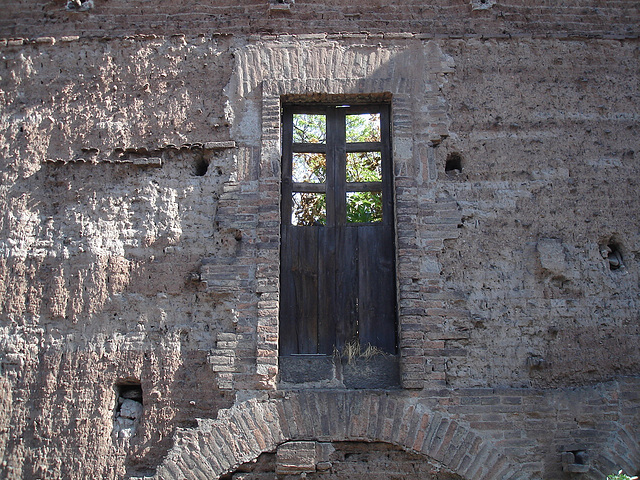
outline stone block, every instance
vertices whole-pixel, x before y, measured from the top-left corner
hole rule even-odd
[[[333,361],[333,357],[322,355],[296,355],[292,356],[283,356],[279,358],[280,381],[286,383],[297,383],[320,382],[331,381],[336,375]]]
[[[281,475],[307,473],[312,473],[316,471],[316,442],[300,441],[288,442],[279,446],[277,450],[276,461],[276,473]]]
[[[400,381],[399,364],[398,357],[391,355],[385,355],[381,354],[366,358],[355,358],[351,362],[347,361],[343,362],[342,371],[343,382],[346,388],[367,389],[382,389],[400,386]]]
[[[236,145],[235,141],[222,141],[220,142],[206,142],[203,144],[203,148],[206,149],[210,150],[225,149],[235,148],[237,146]]]
[[[133,164],[139,166],[156,167],[158,168],[162,166],[162,159],[159,157],[140,157],[136,158],[133,158],[131,161]]]
[[[134,420],[141,418],[142,414],[143,407],[141,403],[133,400],[125,399],[122,404],[120,408],[120,417]]]
[[[331,454],[335,452],[335,448],[332,443],[326,442],[316,442],[316,450],[317,458],[318,462],[329,462]]]
[[[537,250],[542,267],[546,270],[555,275],[563,275],[566,270],[566,259],[564,249],[561,241],[557,239],[543,238],[537,242]]]

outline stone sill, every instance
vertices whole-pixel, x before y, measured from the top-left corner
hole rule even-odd
[[[279,357],[279,389],[321,388],[348,389],[396,389],[400,387],[399,358],[394,355],[376,355],[368,358],[360,357],[348,361],[347,359],[328,355],[293,355]]]

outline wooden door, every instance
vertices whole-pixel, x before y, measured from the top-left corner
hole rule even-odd
[[[390,353],[396,353],[396,311],[394,225],[392,174],[388,104],[358,106],[314,105],[285,106],[283,110],[283,134],[280,323],[280,354],[333,354],[334,348],[341,350],[346,343],[357,341],[362,348],[371,345]]]

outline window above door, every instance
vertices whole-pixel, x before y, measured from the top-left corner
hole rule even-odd
[[[387,104],[357,105],[284,105],[283,118],[283,220],[295,226],[309,226],[383,223],[385,218],[392,219],[390,181],[391,174],[389,130],[389,109]]]

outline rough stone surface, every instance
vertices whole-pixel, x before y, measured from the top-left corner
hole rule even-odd
[[[512,386],[577,384],[609,378],[612,372],[638,372],[637,267],[611,271],[598,252],[600,247],[617,238],[623,243],[623,257],[638,259],[638,210],[629,203],[636,187],[638,131],[632,124],[639,113],[631,97],[636,76],[631,73],[638,63],[638,45],[613,42],[520,42],[516,45],[471,41],[454,43],[457,71],[448,84],[452,128],[457,134],[455,149],[463,154],[464,172],[454,179],[441,175],[443,185],[463,210],[459,236],[439,255],[448,290],[453,294],[449,306],[461,306],[465,317],[457,321],[443,320],[450,331],[465,330],[470,338],[445,340],[456,354],[447,360],[448,383],[501,385],[510,376]],[[524,359],[533,354],[545,358],[549,368],[527,374]],[[486,80],[487,71],[494,71],[493,77],[518,78],[508,93],[500,83]],[[615,70],[605,66],[611,58],[620,58]],[[468,347],[482,337],[485,350]],[[629,179],[620,183],[612,179],[621,174]],[[592,61],[600,51],[600,62]]]
[[[284,2],[284,9],[267,0],[199,2],[103,0],[84,2],[16,0],[3,5],[0,28],[0,479],[159,478],[274,478],[277,454],[290,442],[314,445],[312,478],[565,479],[578,467],[584,480],[600,480],[622,468],[631,475],[640,472],[640,333],[639,130],[640,14],[637,1],[567,1],[552,5],[487,1],[385,2]],[[396,222],[399,388],[347,388],[355,385],[279,384],[278,344],[280,199],[280,102],[282,97],[311,100],[385,98],[391,102]],[[122,385],[140,385],[142,398],[119,400]],[[588,458],[588,465],[568,462],[568,453]]]

